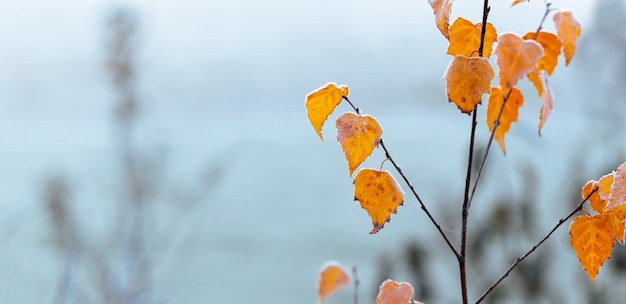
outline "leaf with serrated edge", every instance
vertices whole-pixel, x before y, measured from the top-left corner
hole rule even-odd
[[[350,112],[346,112],[339,117],[336,122],[336,126],[338,130],[337,136],[337,140],[341,145],[348,163],[349,171],[350,177],[354,172],[372,153],[374,149],[378,147],[383,131],[383,129],[375,118],[369,115],[360,115]]]
[[[482,102],[482,96],[490,91],[490,83],[494,76],[494,72],[489,62],[486,58],[478,57],[468,57],[460,55],[456,55],[447,68],[444,75],[446,82],[446,92],[449,102],[453,103],[464,113],[468,114],[476,108],[476,106]]]
[[[370,234],[374,234],[384,227],[385,223],[390,221],[391,215],[396,213],[398,206],[403,205],[403,197],[404,193],[391,174],[387,171],[379,171],[374,169],[364,168],[359,171],[354,181],[354,197],[355,201],[359,201],[362,208],[365,209],[371,218],[374,226]]]
[[[614,238],[615,234],[611,214],[601,214],[591,217],[585,214],[574,219],[570,226],[570,237],[571,245],[580,261],[584,269],[593,283],[603,263],[611,256],[614,243]]]
[[[593,282],[603,262],[610,257],[614,238],[622,245],[625,241],[626,219],[626,204],[623,200],[624,190],[624,175],[626,175],[626,161],[616,169],[618,170],[604,176],[597,181],[588,181],[581,191],[583,198],[589,197],[590,207],[599,214],[594,216],[586,215],[577,217],[570,225],[570,234],[571,244],[583,267]],[[590,196],[592,190],[599,189]]]
[[[513,33],[507,33],[499,36],[495,52],[497,57],[496,63],[499,69],[500,84],[503,90],[515,87],[519,79],[534,71],[540,58],[543,56],[543,50],[540,44],[535,41],[529,40],[525,40]]]
[[[562,11],[556,13],[553,18],[557,30],[557,34],[561,42],[564,54],[566,61],[566,66],[568,66],[576,51],[577,45],[577,40],[581,33],[581,27],[577,20],[574,17],[571,11]]]
[[[329,115],[330,115],[341,102],[344,96],[348,96],[349,92],[349,88],[345,85],[337,86],[337,84],[331,82],[323,86],[308,94],[306,98],[305,106],[307,109],[307,114],[310,121],[319,137],[323,142],[322,128]]]
[[[455,21],[450,28],[450,43],[446,53],[453,56],[458,55],[462,55],[467,57],[478,56],[480,45],[482,26],[482,21],[474,24],[470,21],[460,17],[455,20]],[[497,40],[497,33],[492,24],[488,22],[486,28],[483,49],[483,57],[488,58],[491,56],[493,43]]]

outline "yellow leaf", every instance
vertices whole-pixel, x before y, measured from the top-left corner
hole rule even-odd
[[[337,119],[336,126],[338,130],[337,139],[341,145],[348,163],[349,171],[349,175],[352,176],[353,172],[371,155],[374,149],[378,147],[383,131],[383,129],[375,118],[369,115],[365,115],[361,116],[351,112],[346,112]]]
[[[512,123],[517,121],[518,117],[519,109],[523,104],[523,96],[520,90],[514,87],[510,92],[509,97],[500,117],[500,123],[494,135],[494,139],[497,141],[503,152],[506,156],[506,148],[504,139],[506,134],[509,130]],[[496,120],[497,119],[504,100],[504,96],[501,89],[497,87],[492,87],[489,99],[486,119],[490,131],[492,131]]]
[[[581,27],[577,20],[574,17],[571,11],[562,11],[556,13],[553,18],[557,31],[558,36],[561,42],[566,61],[566,66],[568,66],[576,51],[577,46],[577,40],[581,33]]]
[[[350,280],[348,275],[338,263],[334,262],[328,262],[323,265],[319,275],[318,286],[318,303],[322,303],[329,298],[334,294],[348,286]]]
[[[322,128],[328,117],[341,102],[344,96],[348,97],[349,91],[348,87],[344,85],[338,86],[334,83],[327,83],[327,84],[308,94],[306,98],[305,106],[307,109],[309,119],[319,137],[323,142]]]
[[[462,55],[468,57],[477,56],[480,46],[482,26],[482,22],[480,22],[473,24],[469,20],[459,17],[456,20],[450,28],[450,42],[447,53],[453,56],[458,55]],[[483,57],[490,58],[492,51],[492,46],[498,37],[495,29],[492,24],[488,22],[486,28],[483,50]]]
[[[497,65],[499,69],[500,84],[502,89],[509,89],[515,87],[518,81],[524,76],[534,71],[540,58],[543,56],[543,50],[540,44],[534,41],[530,40],[525,41],[520,37],[512,33],[507,33],[499,36],[495,52],[497,56]]]
[[[431,6],[433,10],[435,17],[435,22],[437,27],[446,39],[450,41],[449,20],[449,16],[451,12],[452,4],[452,0],[429,0],[428,2]]]
[[[411,301],[414,294],[414,290],[412,286],[408,283],[404,282],[399,283],[391,280],[386,280],[381,284],[379,289],[379,293],[376,299],[376,304],[400,304],[419,303],[421,302]]]
[[[573,220],[570,226],[570,237],[571,245],[580,261],[584,269],[593,283],[603,263],[611,256],[614,243],[614,238],[615,234],[611,214],[600,214],[592,217],[584,215],[578,217]]]
[[[396,213],[398,206],[403,205],[403,192],[389,171],[381,171],[366,168],[360,170],[354,180],[354,198],[359,201],[362,208],[365,209],[371,218],[374,226],[370,234],[374,234],[384,227],[385,223],[390,221],[391,215]]]
[[[494,76],[494,72],[489,62],[486,58],[478,57],[469,57],[460,55],[456,55],[447,68],[443,78],[446,80],[446,92],[449,101],[454,103],[464,113],[470,113],[476,106],[482,102],[482,95],[488,93],[490,88],[490,83]]]

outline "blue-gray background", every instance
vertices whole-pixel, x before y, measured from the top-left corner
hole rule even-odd
[[[446,101],[442,76],[450,57],[444,53],[448,43],[435,28],[431,7],[424,1],[193,1],[0,1],[0,303],[314,303],[318,268],[329,259],[358,267],[361,303],[372,303],[384,264],[404,265],[403,248],[417,245],[424,254],[430,301],[438,304],[458,302],[457,264],[411,195],[381,232],[370,236],[371,220],[353,199],[352,184],[332,126],[335,114],[324,129],[326,142],[321,143],[307,120],[303,102],[306,94],[329,81],[350,85],[352,100],[366,113],[376,116],[384,128],[384,141],[449,235],[456,241],[470,119]],[[539,139],[536,128],[541,101],[525,79],[521,85],[527,97],[520,118],[507,135],[507,157],[494,145],[485,179],[472,210],[470,226],[487,221],[498,199],[533,197],[536,221],[535,234],[493,241],[486,253],[489,264],[475,267],[470,275],[471,298],[475,298],[519,255],[573,208],[581,182],[601,176],[624,160],[626,37],[617,22],[624,20],[624,1],[560,1],[552,7],[572,9],[583,28],[579,53],[567,69],[562,58],[552,80],[556,107]],[[131,62],[136,75],[131,85],[137,108],[130,124],[124,126],[114,113],[121,91],[112,84],[107,62],[110,55],[111,17],[122,12],[134,25]],[[565,303],[584,303],[585,292],[623,276],[604,269],[592,287],[569,246],[566,225],[549,240],[549,285],[571,290],[557,293]],[[509,9],[507,1],[494,1],[490,19],[500,33],[534,31],[545,9],[544,1],[536,0]],[[482,1],[456,1],[452,15],[478,21],[482,12]],[[484,149],[487,137],[483,105],[479,118],[477,146]],[[391,279],[413,280],[410,272],[397,265]],[[142,190],[141,208],[129,207],[136,198],[128,194],[138,187]],[[351,288],[329,302],[351,302]],[[377,168],[384,155],[377,150],[367,165]],[[526,299],[514,290],[508,293],[509,299]],[[549,295],[539,295],[541,301],[556,301]],[[544,27],[554,30],[550,17]],[[604,6],[594,13],[596,2]],[[337,111],[349,111],[344,104]]]

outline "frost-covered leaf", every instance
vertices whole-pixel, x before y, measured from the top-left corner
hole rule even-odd
[[[446,39],[450,41],[449,18],[451,12],[452,4],[453,0],[429,0],[428,2],[431,6],[433,10],[435,17],[435,22],[437,27]]]
[[[346,112],[337,119],[336,126],[338,130],[337,139],[341,145],[348,163],[349,171],[349,175],[352,176],[353,172],[371,155],[374,149],[378,147],[383,131],[383,129],[375,118],[369,115],[360,115],[350,112]]]
[[[500,118],[500,123],[494,135],[494,138],[498,143],[504,154],[506,155],[505,135],[509,130],[512,123],[517,121],[518,117],[519,109],[523,104],[524,99],[520,90],[516,88],[513,88],[510,93]],[[489,99],[486,119],[490,131],[492,131],[501,109],[505,96],[500,88],[496,87],[492,87]]]
[[[478,56],[478,53],[480,46],[482,26],[482,21],[474,24],[470,21],[460,17],[458,17],[450,28],[450,42],[447,53],[453,56],[458,55],[462,55],[467,57]],[[492,46],[497,38],[496,30],[492,24],[488,22],[486,28],[483,50],[483,57],[490,58],[492,51]]]
[[[469,57],[460,55],[456,55],[448,66],[444,75],[446,82],[446,92],[449,101],[454,103],[463,113],[470,113],[476,106],[482,102],[482,95],[488,93],[490,88],[490,83],[494,76],[494,72],[488,60],[482,57]]]
[[[321,269],[319,274],[318,285],[318,303],[322,303],[329,298],[335,293],[344,289],[349,285],[350,279],[348,274],[338,262],[331,261],[324,264]]]
[[[370,234],[374,234],[384,227],[385,223],[390,221],[391,215],[396,213],[398,206],[402,205],[404,200],[403,196],[404,194],[400,187],[389,171],[381,171],[373,169],[364,168],[359,171],[354,181],[354,198],[359,201],[362,208],[366,210],[372,220],[373,228]]]
[[[513,88],[521,78],[532,72],[536,69],[538,61],[543,55],[543,50],[540,44],[535,41],[529,40],[525,40],[513,33],[507,33],[499,36],[495,52],[497,57],[496,63],[499,69],[499,77],[502,90]]]
[[[349,92],[349,88],[345,85],[337,86],[337,84],[331,82],[323,86],[308,94],[306,98],[305,106],[307,109],[307,114],[310,121],[319,137],[323,142],[322,128],[328,117],[341,102],[344,96],[348,96]]]

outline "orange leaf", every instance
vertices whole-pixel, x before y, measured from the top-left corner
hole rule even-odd
[[[597,181],[589,181],[582,189],[581,193],[583,198],[587,197],[591,191],[597,187],[600,188],[592,195],[589,198],[590,205],[593,210],[599,213],[604,213],[608,209],[607,206],[609,198],[615,175],[613,172],[609,174],[605,175]]]
[[[593,282],[603,262],[610,257],[613,244],[613,238],[616,238],[619,243],[624,244],[625,240],[626,220],[626,201],[624,201],[624,193],[626,186],[624,179],[626,175],[626,161],[616,169],[618,170],[604,176],[598,181],[589,181],[582,189],[582,194],[584,198],[588,197],[592,209],[600,213],[592,217],[588,215],[580,216],[573,221],[570,226],[570,232],[571,244],[583,266]],[[591,190],[598,188],[590,197]]]
[[[511,5],[511,7],[521,3],[524,2],[530,2],[530,0],[515,0]]]
[[[506,104],[501,115],[499,125],[494,135],[494,139],[497,141],[503,152],[506,156],[506,148],[504,139],[505,135],[509,130],[512,123],[517,121],[519,109],[523,104],[523,96],[520,90],[516,88],[513,88],[510,93]],[[489,100],[486,119],[490,131],[492,131],[496,120],[497,119],[503,104],[504,96],[501,89],[497,87],[492,87]]]
[[[380,171],[366,168],[360,170],[355,178],[354,183],[355,188],[354,193],[354,199],[359,201],[362,208],[365,209],[371,218],[374,226],[370,234],[374,234],[384,227],[385,223],[390,221],[391,215],[396,213],[398,206],[403,205],[403,192],[389,171]]]
[[[534,71],[526,75],[528,79],[534,86],[538,94],[539,98],[543,98],[542,97],[544,93],[544,89],[542,81],[540,77],[540,72],[536,71]]]
[[[337,119],[336,126],[338,130],[337,139],[341,145],[348,163],[350,177],[359,165],[363,163],[372,153],[374,149],[378,147],[383,130],[377,120],[373,117],[369,115],[365,115],[361,116],[351,112],[346,112]]]
[[[614,231],[614,235],[618,242],[623,245],[624,241],[626,226],[625,218],[626,216],[626,205],[621,205],[607,212],[609,214],[612,216],[612,220]]]
[[[570,237],[571,245],[592,282],[594,282],[597,275],[603,263],[611,256],[614,243],[614,236],[615,234],[611,214],[600,214],[592,217],[584,215],[578,217],[573,220],[570,226]]]
[[[489,92],[490,83],[494,76],[494,72],[489,62],[486,58],[478,57],[468,57],[460,55],[456,55],[447,68],[443,78],[446,80],[446,93],[450,102],[453,102],[464,113],[470,113],[476,106],[482,102],[482,95]]]
[[[592,209],[597,212],[599,213],[603,212],[606,205],[606,202],[600,198],[599,193],[599,191],[596,191],[590,196],[588,200]],[[598,182],[592,180],[587,182],[587,183],[582,189],[581,193],[583,198],[587,198],[591,192],[591,191],[597,187],[598,187]]]
[[[612,209],[618,206],[626,204],[626,162],[619,166],[617,170],[614,175],[614,180],[612,183],[608,200],[607,209]]]
[[[343,289],[348,286],[350,280],[348,275],[343,269],[337,262],[328,262],[323,265],[319,275],[318,288],[318,303],[322,303],[329,298],[335,293]]]
[[[348,87],[344,85],[338,86],[334,83],[327,83],[327,84],[308,94],[306,98],[305,106],[307,109],[309,119],[319,137],[323,142],[323,137],[321,131],[324,124],[328,117],[341,102],[344,95],[348,97],[349,91]]]
[[[449,20],[449,16],[451,12],[452,4],[452,0],[429,0],[428,2],[431,6],[433,10],[435,17],[435,22],[437,27],[446,39],[450,40]]]
[[[468,57],[475,55],[478,55],[480,45],[482,26],[482,21],[476,24],[472,24],[471,21],[458,17],[450,28],[450,42],[447,53],[453,56],[458,55],[462,55]],[[490,58],[492,51],[492,46],[498,37],[495,29],[492,24],[488,22],[486,28],[484,44],[483,57]]]
[[[385,280],[380,286],[379,293],[376,299],[376,304],[401,304],[420,303],[411,300],[414,294],[414,290],[412,286],[408,283],[404,282],[399,283],[391,280]]]
[[[553,97],[552,92],[550,86],[548,82],[548,77],[545,70],[544,71],[539,72],[539,80],[541,84],[542,92],[539,96],[543,99],[543,103],[540,110],[539,124],[538,127],[539,136],[541,136],[541,131],[545,124],[550,114],[553,109]]]
[[[558,36],[562,45],[566,61],[566,66],[568,66],[571,60],[575,53],[576,49],[577,40],[581,33],[581,26],[574,17],[571,11],[562,11],[556,13],[553,18],[557,31]]]
[[[598,184],[599,187],[598,194],[600,198],[604,203],[604,207],[602,211],[603,212],[609,209],[608,206],[610,196],[613,183],[614,183],[615,173],[616,172],[612,172],[612,173],[605,175],[601,178],[599,179]]]
[[[520,37],[512,33],[507,33],[499,36],[495,52],[497,56],[497,63],[499,70],[500,83],[502,88],[513,88],[522,77],[534,71],[540,58],[542,57],[543,53],[541,45],[534,41],[530,40],[525,41]]]
[[[552,75],[553,72],[558,63],[558,57],[561,51],[561,44],[558,37],[555,34],[543,31],[541,31],[537,36],[535,32],[530,32],[523,36],[523,40],[533,40],[538,42],[542,46],[543,50],[543,55],[539,61],[537,67],[536,71],[544,70],[549,74],[547,75]]]

